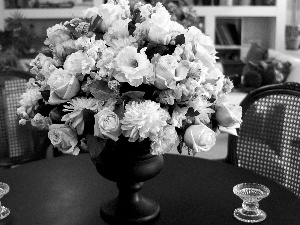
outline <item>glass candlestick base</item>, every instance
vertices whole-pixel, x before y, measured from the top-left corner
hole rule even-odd
[[[1,206],[0,209],[0,220],[4,219],[5,218],[10,214],[10,210],[7,208],[3,206]]]
[[[235,218],[244,222],[251,223],[257,223],[262,221],[266,219],[266,213],[262,210],[258,210],[254,213],[252,212],[246,211],[242,208],[237,208],[239,209],[235,209],[234,214],[234,216]]]
[[[0,220],[4,219],[5,218],[10,214],[10,210],[7,208],[1,205],[1,201],[0,204]],[[0,182],[0,199],[6,194],[9,192],[9,186],[5,183]]]
[[[259,205],[258,202],[269,195],[270,191],[268,188],[260,184],[252,183],[243,183],[235,186],[234,186],[233,190],[234,194],[241,198],[243,201],[242,207],[240,208],[235,209],[234,213],[234,217],[239,220],[244,222],[251,223],[255,223],[260,222],[266,219],[266,214],[263,210],[259,209]]]

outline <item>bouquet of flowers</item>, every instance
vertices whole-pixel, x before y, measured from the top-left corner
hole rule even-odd
[[[47,29],[47,37],[44,43],[50,48],[54,57],[48,57],[40,53],[31,63],[31,72],[37,77],[28,81],[26,92],[22,95],[17,113],[21,117],[20,124],[30,121],[32,125],[40,129],[49,129],[48,135],[52,144],[63,152],[76,155],[81,150],[87,149],[86,142],[87,135],[95,136],[105,143],[109,139],[117,141],[121,136],[131,142],[139,142],[149,139],[152,154],[162,154],[177,148],[180,153],[185,149],[194,154],[200,151],[207,151],[215,144],[216,136],[220,131],[235,133],[241,122],[241,107],[228,104],[227,95],[233,87],[232,83],[216,66],[216,52],[212,40],[195,27],[186,28],[171,19],[171,15],[161,3],[154,5],[137,3],[131,12],[128,0],[109,0],[106,4],[85,10],[82,14],[82,18],[75,18]]]

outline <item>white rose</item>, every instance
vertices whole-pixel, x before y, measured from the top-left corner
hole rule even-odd
[[[216,63],[216,58],[215,56],[211,54],[201,45],[197,43],[196,43],[193,48],[194,48],[194,53],[195,57],[201,61],[205,67],[209,68],[213,68],[215,63]]]
[[[69,99],[75,96],[80,89],[80,85],[78,79],[74,76],[76,75],[72,75],[67,71],[60,68],[53,71],[50,76],[47,82],[47,83],[50,87],[50,96],[48,102],[51,104],[59,104],[65,102]]]
[[[155,23],[151,22],[149,22],[148,37],[148,39],[159,44],[168,45],[172,39],[173,39],[178,35],[184,33],[184,27],[178,23],[170,20],[166,24],[162,26],[155,21]]]
[[[154,84],[157,88],[162,89],[166,89],[170,87],[175,85],[175,81],[174,79],[175,75],[175,71],[178,66],[178,63],[174,57],[170,55],[161,56],[157,54],[152,59],[152,63],[156,66],[154,67],[155,75],[155,80]]]
[[[206,35],[199,29],[194,26],[190,26],[186,31],[184,35],[185,35],[185,39],[186,43],[191,42],[197,43],[202,45],[202,46],[206,48],[206,49],[210,54],[214,54],[215,53],[215,49],[214,44],[211,38],[207,35]]]
[[[148,33],[148,39],[153,42],[160,44],[167,45],[169,44],[172,38],[171,34],[167,33],[169,32],[163,28],[156,26],[151,26]]]
[[[47,29],[47,37],[45,41],[44,42],[45,45],[50,45],[54,47],[57,45],[62,43],[70,39],[71,39],[71,33],[67,28],[60,24],[58,24],[52,27]]]
[[[241,116],[242,118],[242,108],[241,106],[231,105],[226,103],[222,103],[217,105],[215,109],[216,111],[216,119],[218,123],[219,127],[219,128],[222,132],[226,132],[235,135],[237,135],[236,130],[236,128],[239,128],[242,121]]]
[[[197,152],[202,151],[208,151],[211,147],[215,145],[216,139],[216,133],[212,130],[203,124],[202,123],[198,125],[192,125],[186,129],[184,136],[184,141],[187,146],[193,150],[194,156]]]
[[[76,132],[68,126],[64,124],[51,124],[49,128],[48,136],[50,140],[54,147],[56,147],[61,151],[64,153],[69,154],[78,155],[80,150],[77,146],[78,141]]]

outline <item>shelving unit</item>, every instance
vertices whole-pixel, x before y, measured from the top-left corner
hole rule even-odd
[[[275,6],[193,6],[198,16],[204,18],[205,33],[211,37],[215,42],[216,23],[217,19],[226,18],[233,18],[241,20],[241,45],[216,45],[216,49],[236,49],[240,49],[242,58],[248,50],[252,42],[257,42],[266,48],[270,48],[281,51],[285,50],[285,41],[284,34],[286,22],[287,0],[277,0]],[[4,0],[0,0],[0,30],[4,30],[4,20],[14,12],[19,11],[25,18],[37,20],[42,19],[67,19],[72,18],[75,16],[79,16],[82,11],[88,7],[97,6],[103,3],[103,0],[93,0],[91,5],[87,6],[78,6],[71,8],[55,8],[47,9],[43,8],[19,9],[4,9]]]
[[[252,42],[260,44],[266,48],[270,48],[281,51],[285,50],[285,33],[287,2],[287,0],[277,0],[275,6],[239,6],[241,5],[233,6],[195,6],[194,9],[199,17],[205,17],[204,21],[205,33],[211,37],[215,42],[216,38],[216,27],[218,19],[227,18],[237,19],[241,20],[241,45],[216,45],[216,49],[228,50],[232,50],[240,49],[241,59],[245,56]]]

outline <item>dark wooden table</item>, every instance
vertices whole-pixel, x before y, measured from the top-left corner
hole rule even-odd
[[[161,213],[154,225],[169,225],[228,224],[244,224],[233,217],[234,209],[241,206],[242,201],[231,192],[234,185],[244,182],[256,182],[266,185],[271,191],[270,195],[260,202],[260,206],[267,214],[267,219],[259,224],[282,225],[300,225],[300,199],[279,184],[248,171],[221,162],[207,161],[193,156],[164,155],[165,162],[163,170],[157,177],[145,182],[142,192],[145,196],[150,197],[158,201],[161,207]],[[11,209],[11,215],[0,223],[0,224],[27,225],[93,225],[106,224],[100,217],[99,209],[102,202],[117,196],[116,184],[105,179],[98,174],[87,153],[77,156],[64,156],[57,158],[43,160],[24,165],[8,170],[0,171],[0,181],[9,184],[10,192],[2,198],[2,204]]]

